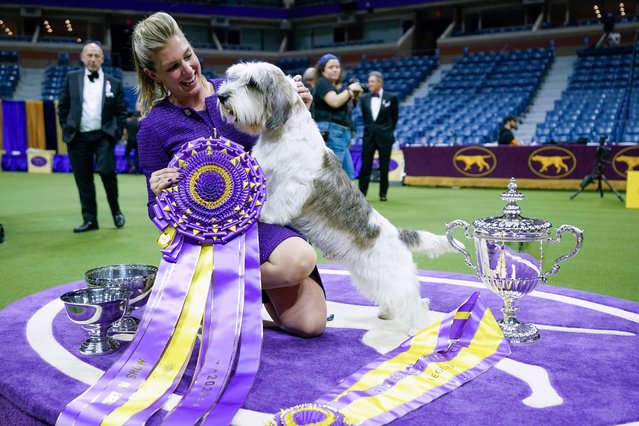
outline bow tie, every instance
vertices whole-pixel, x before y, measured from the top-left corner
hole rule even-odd
[[[94,80],[99,79],[99,73],[96,71],[89,74],[88,77],[90,81],[90,82],[94,82]]]
[[[379,92],[372,92],[371,97],[380,97],[380,96]]]

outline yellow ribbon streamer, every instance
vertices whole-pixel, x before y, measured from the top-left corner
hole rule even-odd
[[[419,375],[408,375],[403,379],[383,393],[373,396],[360,398],[339,410],[343,415],[358,424],[394,409],[449,381],[458,375],[476,366],[483,360],[496,352],[502,340],[501,331],[491,312],[486,310],[474,338],[469,346],[460,350],[454,358],[448,361],[433,362]],[[422,355],[433,351],[440,323],[439,322],[432,325],[415,336],[409,349],[396,357],[383,363],[376,369],[369,372],[350,388],[334,399],[336,400],[346,393],[356,390],[364,390],[379,384],[395,371],[403,369],[408,365],[415,362]]]
[[[212,274],[213,262],[213,245],[203,245],[199,254],[194,274],[174,333],[162,357],[149,376],[131,396],[128,401],[106,416],[100,424],[104,426],[121,426],[137,413],[149,407],[156,401],[168,390],[182,370],[190,355],[203,317]]]

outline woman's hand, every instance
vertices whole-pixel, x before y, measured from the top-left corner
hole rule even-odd
[[[149,180],[149,184],[150,188],[155,195],[159,196],[163,190],[167,188],[177,182],[180,178],[179,170],[176,168],[165,168],[156,171],[152,173]]]
[[[293,77],[293,78],[296,83],[296,88],[299,95],[303,101],[306,106],[309,110],[312,103],[313,98],[308,88],[303,84],[301,75],[297,75]]]

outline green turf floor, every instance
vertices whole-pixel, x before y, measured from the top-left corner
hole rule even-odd
[[[116,263],[136,263],[159,264],[160,256],[155,242],[158,232],[147,217],[144,178],[140,175],[119,175],[121,207],[127,221],[123,229],[115,229],[100,180],[96,175],[100,230],[75,235],[71,230],[82,222],[76,187],[71,174],[36,174],[0,172],[0,222],[5,228],[5,242],[0,245],[0,308],[16,300],[45,289],[83,278],[84,272],[93,267]],[[584,244],[581,253],[561,264],[559,274],[549,277],[549,284],[639,301],[639,209],[628,209],[611,193],[606,193],[602,199],[597,192],[587,191],[570,201],[571,191],[522,190],[526,197],[520,204],[524,216],[547,219],[556,227],[562,224],[572,224],[584,230]],[[377,186],[373,184],[368,195],[372,205],[398,226],[444,234],[446,223],[458,218],[471,222],[477,218],[500,215],[504,203],[499,197],[500,189],[472,189],[405,187],[394,186],[389,189],[389,202],[381,203],[376,199]],[[464,264],[462,255],[454,253],[432,260],[419,256],[414,257],[420,269],[472,273]],[[550,255],[558,258],[574,246],[574,238],[567,234],[561,243],[549,249]],[[464,239],[460,230],[456,238]]]

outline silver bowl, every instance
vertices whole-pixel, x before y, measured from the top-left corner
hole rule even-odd
[[[71,321],[82,326],[89,334],[89,338],[84,341],[79,348],[79,352],[84,355],[100,355],[110,353],[118,349],[119,343],[108,335],[108,331],[112,324],[121,319],[127,310],[128,300],[132,293],[129,289],[118,287],[105,287],[101,288],[87,288],[79,289],[65,293],[60,298],[64,304],[67,315]]]
[[[102,287],[121,287],[129,289],[131,293],[127,311],[121,319],[115,322],[111,328],[111,332],[118,333],[132,334],[136,332],[139,320],[132,316],[132,312],[146,304],[156,276],[158,268],[152,265],[136,264],[114,264],[91,269],[85,273],[85,280],[90,288]]]

